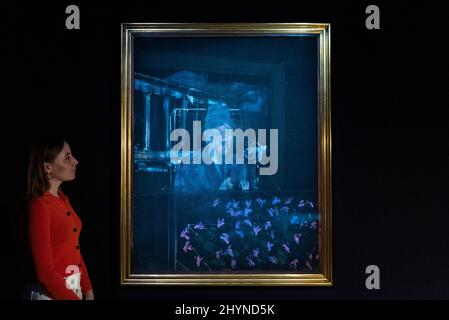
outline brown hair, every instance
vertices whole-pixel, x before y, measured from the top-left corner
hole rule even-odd
[[[45,137],[34,143],[31,150],[28,167],[28,185],[26,198],[29,199],[40,197],[49,190],[50,184],[45,171],[44,162],[53,162],[56,157],[62,150],[66,139],[59,137]]]

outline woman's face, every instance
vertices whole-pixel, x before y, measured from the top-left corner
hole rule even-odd
[[[55,160],[51,163],[45,163],[45,168],[47,173],[50,173],[50,179],[62,182],[65,181],[70,181],[75,179],[76,167],[78,163],[77,159],[71,154],[70,146],[66,143],[64,143],[64,146],[61,152],[56,156]]]

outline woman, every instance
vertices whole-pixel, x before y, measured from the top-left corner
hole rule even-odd
[[[32,299],[64,299],[79,300],[83,299],[83,293],[86,300],[94,300],[94,295],[86,267],[80,251],[79,236],[82,226],[81,221],[71,206],[68,197],[62,192],[60,187],[63,182],[74,180],[78,162],[71,152],[70,146],[62,138],[49,138],[35,144],[31,151],[28,172],[28,186],[27,197],[29,201],[29,212],[28,231],[32,255],[37,278],[43,290],[36,289],[36,285],[30,289]]]

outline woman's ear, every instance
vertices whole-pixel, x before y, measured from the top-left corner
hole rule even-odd
[[[51,172],[51,164],[47,162],[44,162],[44,168],[47,174],[50,174]]]

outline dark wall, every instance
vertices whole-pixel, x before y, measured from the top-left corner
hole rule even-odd
[[[2,73],[4,93],[2,99],[2,133],[3,189],[0,203],[5,217],[3,263],[8,280],[4,292],[18,294],[23,276],[19,258],[17,205],[26,188],[26,165],[31,138],[41,131],[63,133],[80,161],[77,180],[64,187],[84,223],[81,244],[98,299],[169,298],[251,298],[255,299],[360,298],[449,298],[449,286],[448,185],[448,125],[442,95],[446,91],[438,75],[444,72],[441,45],[439,9],[402,3],[394,7],[379,3],[381,11],[381,29],[370,31],[365,28],[365,9],[370,3],[304,5],[301,1],[291,7],[286,5],[239,8],[211,3],[196,10],[189,4],[178,6],[136,5],[127,3],[98,6],[81,4],[81,30],[70,31],[65,28],[65,7],[71,3],[26,6],[10,5],[7,10],[4,42],[7,48]],[[119,286],[120,148],[120,22],[251,22],[332,22],[332,86],[334,261],[334,286],[330,288],[285,287],[277,288],[160,288],[132,288]],[[381,272],[381,290],[369,291],[364,288],[365,268],[371,264],[379,265]]]

